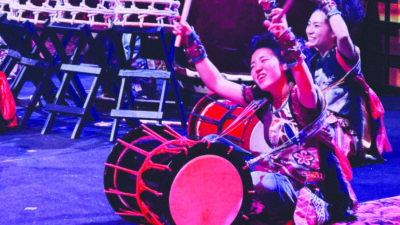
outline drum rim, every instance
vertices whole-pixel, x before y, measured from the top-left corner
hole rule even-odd
[[[119,170],[105,165],[104,174],[103,181],[107,199],[114,211],[118,214],[124,219],[135,224],[138,223],[142,224],[145,221],[149,222],[146,217],[142,213],[140,206],[136,197],[127,196],[110,193],[106,193],[109,188],[118,190],[118,186],[122,184],[116,182],[122,182],[117,179]],[[120,166],[119,161],[124,158],[126,154],[132,153],[129,149],[118,141],[113,147],[107,158],[106,163],[118,166]],[[140,140],[145,140],[148,138],[155,140],[155,138],[144,132],[143,126],[140,126],[127,132],[121,139],[126,142],[134,145]],[[166,126],[154,125],[147,125],[150,129],[160,134],[165,127]],[[144,161],[146,157],[137,153],[133,153],[144,158],[139,160],[142,161],[138,170],[143,166]],[[136,190],[137,188],[137,177],[136,177],[134,186],[135,192],[132,192],[132,194],[137,194]],[[126,203],[131,200],[127,198],[134,198],[134,206],[132,202]],[[164,138],[171,139],[172,137],[162,135]],[[155,149],[151,149],[149,152],[153,151]],[[128,169],[132,169],[130,166]]]
[[[112,189],[119,190],[116,183],[118,175],[118,170],[109,166],[105,166],[104,173],[103,181],[104,185],[104,189],[106,193],[106,197],[109,203],[113,209],[116,213],[121,212],[121,210],[127,210],[133,212],[141,212],[136,200],[134,199],[137,205],[127,204],[127,196],[121,196],[117,194],[107,193],[107,190]],[[121,143],[117,142],[113,147],[107,158],[106,163],[111,164],[118,166],[121,165],[117,162],[123,158],[127,151],[127,147],[123,146]],[[131,144],[139,138],[146,137],[141,134],[143,128],[139,127],[126,133],[121,139]],[[146,220],[144,216],[139,214],[135,216],[131,215],[123,215],[119,215],[124,219],[130,222],[136,223],[141,222]],[[135,185],[136,187],[136,179],[135,181]],[[134,195],[136,191],[135,187],[135,189]]]

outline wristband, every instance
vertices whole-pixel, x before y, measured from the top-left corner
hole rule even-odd
[[[186,36],[186,38],[183,38],[183,45],[185,48],[185,52],[188,59],[189,63],[193,63],[195,64],[200,61],[207,57],[207,55],[204,47],[199,37],[195,32],[193,29],[193,32]]]
[[[295,65],[303,54],[302,53],[301,46],[296,37],[291,30],[291,28],[289,28],[279,37],[278,37],[277,41],[281,49],[283,59],[285,60],[289,67]]]
[[[191,63],[195,64],[200,61],[206,58],[207,56],[205,49],[203,45],[198,45],[196,46],[192,46],[192,47],[185,50],[186,55],[188,59],[189,63]]]
[[[338,14],[341,12],[337,9],[337,5],[335,1],[333,0],[324,0],[321,2],[322,10],[327,16],[329,18],[334,15]]]
[[[330,11],[326,14],[328,18],[329,20],[330,18],[331,17],[335,15],[341,15],[342,14],[338,9],[334,9]]]

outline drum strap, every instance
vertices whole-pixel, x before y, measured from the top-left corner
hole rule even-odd
[[[358,60],[356,64],[339,80],[325,88],[321,91],[324,93],[328,92],[331,89],[339,85],[344,83],[347,77],[351,75],[352,77],[356,76],[361,73],[360,68],[360,60]]]
[[[321,113],[317,119],[303,128],[299,133],[281,145],[277,147],[271,151],[261,154],[259,156],[252,159],[248,161],[248,164],[253,164],[257,162],[262,159],[268,158],[270,154],[272,154],[280,152],[285,150],[294,145],[300,145],[304,144],[305,140],[310,137],[314,135],[324,127],[328,124],[326,119],[328,115],[327,106],[325,99],[322,97],[322,93],[317,89],[319,93],[319,94],[322,98],[321,99],[322,106],[321,107]]]
[[[267,98],[264,98],[262,99],[253,100],[248,106],[247,105],[244,109],[232,123],[228,125],[228,127],[221,132],[216,138],[217,139],[222,137],[234,130],[244,122],[245,122],[247,117],[251,117],[261,106],[265,104],[268,100]]]

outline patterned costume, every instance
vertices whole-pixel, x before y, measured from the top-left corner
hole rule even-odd
[[[360,65],[359,60],[355,62],[350,62],[336,50],[338,48],[332,48],[326,56],[321,58],[316,59],[311,62],[311,67],[313,67],[315,83],[323,92],[331,115],[329,119],[331,126],[331,132],[335,134],[335,141],[344,152],[347,157],[355,163],[359,163],[364,161],[371,156],[378,160],[382,160],[381,155],[383,151],[391,152],[391,147],[387,137],[383,121],[383,108],[378,98],[371,88],[366,83],[360,70]]]
[[[322,224],[329,220],[340,220],[347,216],[347,210],[355,206],[356,200],[349,183],[347,179],[351,179],[351,169],[347,166],[343,172],[336,154],[337,148],[333,143],[328,129],[325,127],[301,141],[281,151],[273,152],[261,160],[252,173],[253,182],[258,198],[255,202],[262,203],[262,207],[253,211],[264,213],[269,219],[283,218],[290,219],[294,217],[296,224]],[[322,104],[320,99],[318,110],[308,109],[302,106],[298,99],[296,90],[297,86],[294,86],[285,102],[280,109],[274,109],[268,102],[257,112],[265,127],[264,132],[266,141],[272,148],[276,148],[298,134],[300,130],[312,123],[320,116]],[[244,88],[244,94],[247,100],[252,101],[257,94],[250,88]],[[275,181],[278,192],[269,193],[268,189]],[[252,152],[256,157],[260,152]],[[310,208],[310,203],[313,210],[302,210]],[[312,220],[312,222],[305,222],[305,220]]]

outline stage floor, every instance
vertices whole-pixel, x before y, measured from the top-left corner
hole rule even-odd
[[[387,225],[391,224],[395,225],[400,223],[400,196],[393,197],[371,201],[361,203],[357,208],[356,213],[357,217],[357,221],[348,223],[337,223],[334,225],[358,225],[367,224],[371,225],[376,224],[383,224]]]
[[[59,224],[110,225],[130,224],[114,212],[107,200],[103,187],[104,164],[114,144],[109,141],[111,130],[112,120],[103,115],[98,123],[88,123],[84,128],[80,138],[74,140],[70,139],[76,120],[74,116],[59,116],[50,134],[40,135],[47,113],[41,108],[33,114],[26,127],[21,130],[12,130],[0,134],[0,224],[21,224],[55,225]],[[400,194],[400,180],[397,175],[400,170],[400,96],[380,96],[386,109],[385,122],[390,141],[394,149],[392,153],[383,154],[387,160],[385,163],[354,168],[354,178],[351,182],[360,202],[359,215],[359,221],[352,224],[397,224],[386,220],[393,218],[399,220],[400,208],[398,203]],[[167,120],[178,122],[177,112],[172,108],[166,107]],[[124,133],[132,129],[123,123],[120,129],[118,137],[122,137]],[[171,125],[182,134],[186,133],[180,126]],[[186,105],[186,115],[189,115],[192,106]],[[388,198],[396,204],[388,204]]]

